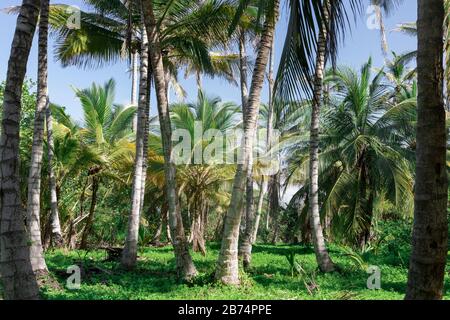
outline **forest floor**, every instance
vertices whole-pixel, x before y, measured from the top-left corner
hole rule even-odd
[[[227,287],[213,283],[214,268],[219,248],[218,244],[210,244],[206,256],[194,253],[194,261],[201,275],[191,284],[177,282],[172,247],[152,248],[145,248],[140,251],[138,266],[134,271],[127,272],[120,269],[117,262],[105,261],[107,254],[103,251],[76,251],[68,252],[57,250],[48,253],[46,257],[49,270],[59,281],[61,289],[52,286],[45,288],[43,294],[45,299],[91,299],[95,300],[134,299],[149,299],[206,300],[210,299],[225,300],[257,299],[336,300],[358,300],[377,299],[390,300],[403,299],[407,280],[407,263],[400,253],[379,253],[369,252],[361,256],[341,247],[331,246],[330,251],[332,258],[338,266],[338,271],[331,274],[320,274],[317,270],[313,248],[301,246],[291,246],[255,245],[253,251],[252,269],[247,273],[242,273],[242,285],[238,287]],[[74,264],[82,265],[81,288],[74,290],[65,289],[68,276],[67,268]],[[367,281],[370,276],[367,272],[368,266],[377,266],[381,272],[381,290],[371,290],[367,289]],[[450,299],[450,280],[448,263],[446,274],[445,285],[446,299]],[[298,267],[293,267],[287,257],[294,258]]]

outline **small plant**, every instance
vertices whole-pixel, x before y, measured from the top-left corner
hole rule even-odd
[[[319,287],[315,279],[316,277],[315,272],[308,273],[301,265],[296,259],[296,254],[292,251],[285,255],[290,267],[291,277],[297,276],[300,277],[304,284],[307,290],[310,295],[314,295],[316,291],[319,291]]]
[[[362,255],[371,251],[370,249],[365,249],[365,252],[360,254],[351,248],[349,247],[341,247],[341,249],[344,253],[343,252],[343,256],[349,257],[358,269],[363,271],[367,270],[368,266],[368,265],[365,261]]]

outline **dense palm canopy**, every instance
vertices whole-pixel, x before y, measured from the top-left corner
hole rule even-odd
[[[352,243],[366,245],[370,239],[370,231],[374,219],[375,205],[380,198],[395,205],[399,213],[407,216],[411,215],[412,185],[412,170],[411,161],[414,152],[408,142],[414,134],[415,98],[407,99],[393,104],[391,97],[392,92],[384,81],[382,71],[372,77],[371,70],[372,66],[370,60],[362,69],[359,74],[348,68],[342,67],[330,73],[326,81],[330,86],[330,97],[322,118],[323,131],[321,135],[320,172],[320,179],[322,187],[322,215],[331,220],[332,236],[343,237]],[[304,181],[307,164],[308,154],[303,151],[305,143],[300,138],[300,143],[289,147],[295,150],[289,161],[291,180]]]

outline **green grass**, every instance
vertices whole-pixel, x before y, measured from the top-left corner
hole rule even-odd
[[[138,266],[135,271],[127,272],[120,270],[116,262],[104,262],[106,255],[103,251],[82,252],[78,251],[67,253],[63,251],[55,251],[47,254],[47,262],[51,273],[55,275],[61,285],[62,289],[51,287],[44,288],[43,296],[48,299],[186,299],[190,300],[225,299],[237,300],[242,299],[312,299],[316,300],[327,299],[403,299],[407,277],[407,268],[400,262],[392,263],[390,257],[370,254],[364,256],[364,263],[380,267],[382,276],[382,290],[369,290],[366,286],[368,275],[360,264],[341,248],[332,246],[330,250],[333,260],[337,263],[339,271],[332,274],[320,274],[317,270],[314,254],[311,248],[296,246],[279,246],[259,245],[254,247],[252,271],[242,275],[242,285],[238,287],[226,287],[212,282],[215,263],[218,253],[218,245],[209,245],[207,257],[194,254],[195,263],[200,273],[199,277],[191,284],[179,283],[176,278],[173,254],[170,247],[160,248],[148,248],[141,250]],[[81,261],[85,267],[101,268],[95,272],[88,272],[83,275],[80,290],[69,290],[63,287],[68,276],[65,274],[67,267]],[[285,256],[291,252],[295,253],[296,260],[303,269],[302,276],[292,275],[290,264]],[[446,299],[450,299],[449,293],[450,281],[447,271],[446,282]],[[313,289],[308,291],[307,286]]]

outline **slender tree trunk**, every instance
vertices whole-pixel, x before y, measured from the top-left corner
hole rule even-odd
[[[314,82],[314,93],[311,117],[310,140],[310,167],[309,172],[310,184],[309,195],[311,226],[313,233],[313,240],[316,258],[319,267],[322,272],[331,272],[335,270],[334,265],[328,253],[326,246],[321,223],[319,204],[319,152],[320,110],[322,102],[322,98],[324,71],[326,64],[326,58],[328,31],[329,17],[329,0],[325,0],[323,21],[319,33],[317,52],[316,66]]]
[[[137,106],[138,102],[137,100],[138,92],[138,86],[139,88],[138,82],[140,74],[140,69],[138,65],[139,54],[137,52],[133,52],[131,58],[131,68],[132,78],[131,99],[131,105],[136,106]],[[138,115],[136,115],[133,119],[132,128],[133,132],[137,132],[137,128],[138,122],[137,117],[138,119]]]
[[[278,222],[280,213],[280,182],[281,176],[279,172],[271,177],[270,176],[269,195],[269,212],[268,217],[270,217],[273,225],[273,234],[272,238],[271,243],[275,245],[278,240],[279,226]],[[266,225],[267,229],[269,227]]]
[[[203,255],[206,255],[206,247],[204,235],[204,209],[202,204],[197,199],[194,207],[194,211],[192,227],[192,247],[194,252],[199,252]]]
[[[243,163],[238,164],[237,170],[233,186],[231,201],[226,215],[222,243],[220,252],[217,263],[215,278],[222,283],[231,285],[240,283],[238,268],[238,253],[239,231],[240,226],[243,202],[243,195],[245,191],[247,174],[250,167],[250,159],[249,154],[253,152],[253,140],[255,136],[262,88],[264,83],[265,73],[267,66],[272,45],[276,22],[278,18],[279,10],[279,0],[274,0],[274,10],[267,15],[262,34],[254,71],[247,107],[246,118],[244,122],[243,153]]]
[[[198,69],[196,72],[196,79],[197,89],[200,93],[201,92],[203,91],[202,80],[202,75],[200,71]]]
[[[156,93],[158,104],[158,110],[165,164],[166,191],[169,209],[169,221],[177,265],[177,269],[178,275],[186,280],[190,280],[197,275],[197,271],[194,265],[191,257],[186,239],[178,198],[176,182],[176,168],[171,158],[172,148],[172,134],[168,100],[165,79],[165,75],[162,57],[159,32],[153,10],[153,5],[151,0],[143,0],[143,6],[144,18],[149,40],[150,52],[150,57],[154,78]]]
[[[253,165],[253,157],[251,152],[250,154],[249,169],[247,174],[246,197],[245,214],[246,224],[244,232],[240,250],[242,255],[243,261],[243,266],[246,271],[250,267],[252,255],[252,239],[254,227],[254,201],[253,184],[254,184],[252,171]]]
[[[4,94],[2,123],[0,145],[0,228],[0,266],[1,280],[3,284],[3,295],[5,299],[39,299],[39,290],[37,280],[32,268],[30,252],[29,238],[23,223],[23,214],[21,205],[20,192],[19,160],[20,120],[22,90],[26,69],[40,8],[40,0],[23,0],[17,22],[8,65],[8,69]]]
[[[265,192],[264,188],[266,187],[264,182],[263,180],[260,186],[260,192],[258,198],[256,214],[252,237],[252,244],[255,244],[257,240],[257,236],[259,228],[262,212],[264,201]]]
[[[418,55],[417,59],[418,79],[418,112],[417,135],[415,197],[415,207],[412,246],[406,299],[442,299],[445,268],[447,259],[448,233],[447,208],[448,194],[448,186],[446,164],[446,121],[443,100],[443,36],[444,6],[443,0],[418,0]]]
[[[92,176],[92,191],[90,208],[86,223],[82,235],[82,237],[80,245],[80,249],[84,250],[88,248],[88,239],[89,235],[91,232],[94,220],[95,210],[97,202],[97,195],[99,187],[99,178],[96,176]]]
[[[128,221],[128,230],[124,249],[122,253],[121,266],[130,270],[135,267],[137,260],[137,253],[139,232],[140,218],[143,206],[143,197],[145,189],[145,161],[147,150],[145,141],[146,139],[148,124],[149,87],[150,83],[148,78],[149,74],[148,59],[148,43],[145,30],[142,33],[143,37],[141,55],[139,100],[136,139],[136,152],[132,190],[131,209]]]
[[[246,105],[248,101],[248,60],[246,46],[246,40],[245,31],[241,29],[239,40],[239,52],[240,60],[239,64],[240,76],[240,83],[241,97],[242,109],[244,110]]]
[[[43,145],[45,118],[45,110],[48,103],[48,43],[48,24],[49,4],[48,0],[41,1],[39,27],[38,71],[37,96],[37,104],[35,114],[33,137],[28,184],[27,219],[27,227],[29,232],[31,245],[30,249],[31,261],[34,273],[47,273],[47,267],[44,259],[41,233],[40,212],[41,205],[40,201],[41,197],[41,176],[43,152]]]
[[[245,228],[242,235],[242,239],[239,250],[243,258],[244,269],[250,267],[251,260],[254,214],[253,189],[253,161],[249,160],[249,167],[247,173],[247,181],[245,197],[246,197],[245,216]],[[248,95],[248,86],[247,82],[248,76],[247,68],[248,60],[247,62],[246,42],[245,31],[241,29],[239,42],[240,62],[240,72],[241,92],[242,106],[244,118],[247,111]],[[251,160],[253,155],[251,152],[250,154]]]
[[[269,71],[267,76],[269,93],[269,99],[267,121],[267,139],[266,137],[267,148],[268,152],[272,147],[272,143],[274,127],[274,107],[273,94],[275,81],[274,78],[275,51],[275,40],[273,42],[270,54],[270,60]],[[265,226],[267,231],[269,231],[270,224],[271,218],[277,215],[278,205],[278,198],[273,198],[275,197],[269,195],[268,200],[268,208],[266,218],[266,222]],[[273,177],[268,177],[267,176],[268,180],[264,180],[266,184],[265,188],[262,189],[270,191],[277,185],[272,185],[276,182]],[[266,179],[266,177],[263,178]]]
[[[58,206],[58,196],[56,179],[55,174],[53,167],[54,150],[53,127],[53,123],[51,111],[49,104],[47,104],[46,114],[47,132],[47,148],[49,172],[50,195],[51,211],[51,219],[50,217],[51,225],[51,239],[50,244],[55,247],[62,247],[64,243],[61,228]]]

